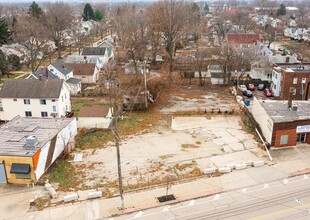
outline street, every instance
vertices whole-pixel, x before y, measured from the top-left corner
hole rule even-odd
[[[266,220],[271,219],[310,219],[310,181],[307,175],[264,184],[219,194],[200,199],[188,201],[173,205],[168,205],[143,211],[136,212],[132,214],[113,218],[114,220],[129,219],[149,219],[168,219],[166,220],[178,219],[182,220],[189,219],[251,219],[255,220],[262,219]]]

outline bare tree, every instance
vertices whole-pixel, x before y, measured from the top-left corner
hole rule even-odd
[[[25,47],[28,51],[29,60],[32,72],[35,72],[43,62],[43,58],[39,59],[40,56],[43,56],[47,49],[48,35],[48,30],[41,20],[31,17],[28,15],[20,16],[16,24],[16,32],[14,38],[14,40]]]
[[[164,36],[166,44],[166,49],[168,53],[169,57],[169,71],[171,72],[173,69],[173,58],[175,49],[175,45],[177,41],[181,39],[182,35],[185,34],[188,29],[190,21],[190,16],[192,16],[191,9],[191,5],[186,2],[182,0],[163,0],[152,4],[147,10],[147,14],[151,23],[159,25],[160,29]]]
[[[220,46],[222,45],[227,33],[231,28],[231,24],[227,22],[227,15],[223,14],[219,16],[213,21],[211,29],[216,33],[216,37],[218,38],[219,47]]]
[[[47,26],[48,26],[51,37],[54,41],[58,50],[58,58],[61,58],[61,50],[63,38],[63,31],[71,27],[73,18],[72,15],[72,11],[70,5],[67,4],[62,2],[56,2],[58,3],[49,4],[47,8],[46,15]]]
[[[194,67],[197,72],[198,70],[199,78],[199,86],[203,86],[205,83],[205,75],[204,77],[202,73],[203,69],[205,71],[207,70],[207,66],[209,62],[209,57],[210,59],[211,55],[206,49],[201,49],[196,51],[195,57],[192,62],[193,62],[193,67]]]
[[[135,72],[138,73],[138,67],[137,69],[138,61],[144,60],[144,55],[146,47],[146,25],[144,21],[143,12],[135,7],[134,5],[128,5],[126,4],[121,7],[117,8],[113,19],[117,35],[118,35],[119,43],[123,48],[127,50],[127,54],[129,59],[133,61]]]

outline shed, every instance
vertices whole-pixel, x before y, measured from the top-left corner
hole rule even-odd
[[[109,128],[110,125],[112,121],[112,108],[105,106],[83,106],[85,107],[81,107],[79,111],[77,121],[78,119],[78,128],[84,128],[88,129],[93,128],[101,128],[105,129]]]

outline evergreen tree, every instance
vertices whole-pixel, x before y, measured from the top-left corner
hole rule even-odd
[[[94,17],[95,21],[101,21],[103,18],[103,14],[100,10],[96,9],[94,13]]]
[[[9,54],[7,61],[8,59],[8,69],[11,71],[15,71],[20,69],[21,67],[20,59],[17,55],[13,54],[11,54],[10,56]]]
[[[34,0],[30,6],[29,5],[28,14],[29,14],[33,17],[38,18],[43,14],[43,12],[40,6],[39,6]]]
[[[277,11],[277,16],[282,16],[286,14],[286,6],[283,4],[282,3],[279,7],[279,9]]]
[[[85,21],[91,20],[95,20],[95,17],[94,12],[91,5],[88,3],[86,3],[84,8],[83,19]]]
[[[204,10],[206,13],[209,13],[209,7],[207,3],[205,3]]]
[[[0,20],[0,46],[4,44],[9,43],[11,40],[11,33],[9,29],[8,28],[8,24],[6,22],[5,18],[1,17]]]
[[[8,71],[8,63],[7,59],[5,55],[2,51],[1,49],[0,52],[0,75],[5,75]]]

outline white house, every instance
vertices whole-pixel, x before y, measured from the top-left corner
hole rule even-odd
[[[274,67],[272,71],[272,80],[271,87],[273,95],[277,97],[280,95],[281,89],[281,84],[282,78],[281,67]]]
[[[68,80],[68,79],[73,77],[73,70],[71,66],[60,60],[57,60],[57,61],[51,64],[47,67],[49,71],[50,71],[60,79]]]
[[[62,60],[61,62],[56,61],[56,62],[50,65],[48,70],[48,68],[46,68],[40,69],[34,73],[31,73],[29,78],[39,79],[40,77],[44,79],[64,79],[70,88],[70,94],[72,95],[76,95],[81,92],[81,80],[78,79],[73,77],[73,72],[72,67],[66,64],[63,64]],[[65,68],[61,67],[60,66],[65,66]],[[60,67],[60,69],[59,70],[56,68]]]
[[[88,107],[90,106],[85,106],[80,108],[77,119],[78,124],[78,128],[84,128],[88,129],[93,128],[101,128],[108,129],[112,121],[112,110],[110,107],[102,106],[96,106]]]
[[[85,47],[82,52],[81,55],[87,58],[87,56],[98,56],[98,63],[96,63],[101,70],[108,62],[112,55],[112,48],[98,47]]]
[[[0,92],[0,102],[2,106],[0,109],[0,119],[5,121],[12,120],[15,116],[28,117],[57,118],[65,117],[68,112],[71,112],[70,93],[69,87],[62,79],[49,79],[45,80],[29,79],[8,79],[4,81],[2,89]]]
[[[85,63],[89,64],[92,63],[97,65],[95,66],[99,69],[103,69],[106,64],[107,64],[107,60],[106,57],[104,57],[96,55],[83,56],[81,55],[69,55],[65,60],[66,63],[71,66],[71,64],[77,63],[81,64],[85,64]]]
[[[76,63],[72,64],[70,64],[72,67],[74,71],[74,74],[77,79],[81,80],[82,83],[87,84],[92,84],[97,82],[99,78],[99,70],[95,64],[89,63],[91,64],[85,63],[82,64]]]
[[[74,138],[77,133],[77,123],[75,118],[54,119],[42,118],[17,117],[12,120],[0,126],[0,183],[27,184],[32,183],[36,183],[43,175],[53,163],[63,152],[67,154],[74,148]]]

